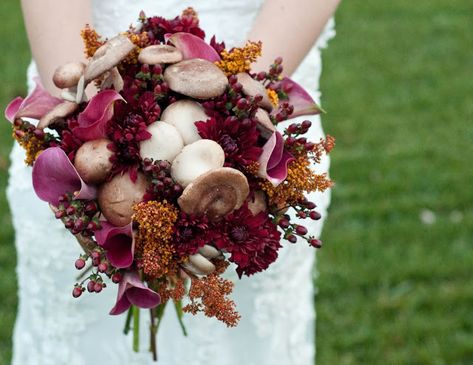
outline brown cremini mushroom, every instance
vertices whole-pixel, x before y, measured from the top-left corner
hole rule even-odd
[[[158,64],[168,64],[180,62],[183,58],[182,53],[176,47],[168,45],[153,45],[142,49],[138,57],[138,61],[143,64],[155,65]]]
[[[96,51],[94,55],[86,67],[84,72],[85,82],[86,84],[98,77],[107,71],[118,65],[136,46],[124,35],[119,35],[110,39]]]
[[[141,202],[146,191],[148,183],[144,174],[138,173],[136,182],[132,182],[128,173],[115,175],[110,181],[106,182],[99,188],[98,195],[98,202],[104,216],[110,223],[116,226],[124,226],[130,223],[134,212],[132,208],[134,204]]]
[[[77,150],[74,161],[74,165],[81,178],[87,183],[92,184],[99,184],[105,181],[109,175],[112,169],[112,163],[110,162],[110,158],[114,153],[106,147],[112,142],[107,139],[99,139],[97,140],[93,140],[86,142]]]
[[[238,81],[242,86],[242,90],[244,94],[248,96],[253,97],[260,94],[263,98],[259,103],[260,106],[269,111],[273,110],[273,106],[270,100],[265,87],[262,83],[254,79],[247,73],[241,72],[236,75]]]
[[[78,108],[78,104],[74,102],[68,101],[64,101],[63,103],[59,104],[42,117],[40,119],[37,128],[43,129],[60,121],[76,111]]]
[[[200,176],[185,188],[178,200],[178,204],[185,213],[196,215],[204,215],[208,216],[210,220],[214,221],[219,219],[230,213],[234,210],[240,208],[246,199],[249,193],[249,187],[248,182],[244,174],[235,169],[227,167],[221,167],[210,171]]]
[[[75,87],[83,74],[86,66],[83,62],[70,62],[58,67],[55,71],[53,75],[53,82],[58,88],[62,89]]]
[[[123,89],[124,83],[123,79],[120,73],[119,72],[117,67],[115,67],[108,71],[107,75],[102,83],[101,82],[100,89],[102,90],[107,89],[113,86],[114,90],[118,92],[119,92]]]
[[[228,80],[222,70],[214,64],[206,60],[195,58],[197,59],[190,59],[179,62],[167,67],[164,73],[164,78],[170,89],[178,93],[197,99],[208,99],[217,97],[223,94],[228,84]]]

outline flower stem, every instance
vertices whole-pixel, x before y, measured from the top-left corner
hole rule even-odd
[[[138,307],[134,306],[133,307],[133,350],[136,352],[140,351],[139,350],[139,330],[140,322],[139,324],[140,316],[140,310]]]
[[[130,307],[130,309],[128,311],[125,323],[124,329],[123,331],[126,336],[129,333],[131,320],[133,309],[133,307]]]
[[[157,361],[158,360],[157,347],[157,335],[156,316],[155,309],[151,307],[150,312],[151,321],[150,326],[150,350],[152,353],[153,361]]]
[[[174,304],[175,308],[179,323],[183,333],[183,335],[187,337],[187,331],[183,321],[183,317],[182,302],[181,300],[177,301],[174,301]]]

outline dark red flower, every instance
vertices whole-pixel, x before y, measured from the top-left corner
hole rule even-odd
[[[203,39],[205,38],[205,33],[199,26],[199,22],[197,17],[190,14],[184,14],[173,19],[167,19],[158,16],[147,18],[143,24],[141,31],[147,32],[149,40],[154,44],[161,43],[165,43],[165,34],[173,34],[179,32],[185,32],[190,33]]]
[[[278,251],[281,246],[280,241],[281,234],[265,212],[261,212],[255,216],[251,213],[246,204],[243,207],[225,217],[224,221],[218,223],[214,229],[216,234],[213,238],[215,244],[217,248],[227,251],[231,254],[229,260],[237,265],[236,271],[240,277],[244,274],[248,276],[267,269],[278,257]]]
[[[209,229],[209,222],[206,216],[198,217],[181,212],[180,216],[175,224],[176,232],[174,239],[174,243],[177,254],[181,257],[192,255],[197,253],[198,249],[202,247],[212,240],[212,235]]]
[[[256,127],[256,122],[250,119],[246,119],[242,121],[233,116],[224,119],[216,117],[208,119],[207,121],[200,121],[195,123],[199,133],[202,138],[213,140],[220,144],[225,153],[225,166],[238,168],[241,169],[257,161],[262,153],[262,149],[257,146],[259,132]]]

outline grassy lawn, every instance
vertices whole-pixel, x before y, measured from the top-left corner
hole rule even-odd
[[[325,247],[319,252],[317,355],[318,365],[379,364],[473,364],[473,282],[472,278],[473,244],[473,170],[468,162],[473,153],[473,108],[471,100],[473,92],[473,5],[470,0],[424,0],[414,1],[345,0],[337,16],[337,36],[325,52],[322,83],[326,131],[337,137],[338,144],[332,155],[332,176],[337,182],[329,219],[324,232]],[[15,254],[10,218],[4,192],[7,179],[8,154],[11,146],[9,124],[0,122],[0,364],[8,364],[11,356],[11,335],[16,305]],[[14,96],[25,93],[25,71],[29,58],[18,1],[4,0],[0,2],[0,13],[5,15],[0,26],[3,55],[0,59],[0,105],[4,106]]]

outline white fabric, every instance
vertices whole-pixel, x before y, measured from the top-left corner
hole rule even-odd
[[[10,182],[7,192],[16,231],[16,245],[18,254],[19,308],[14,334],[13,365],[33,365],[152,364],[148,351],[148,311],[142,311],[141,351],[137,354],[131,350],[131,336],[123,336],[124,316],[114,317],[107,314],[115,302],[116,288],[112,283],[100,294],[85,293],[80,299],[73,299],[71,293],[77,272],[73,263],[80,253],[80,248],[73,238],[54,217],[46,204],[36,197],[31,187],[31,169],[23,164],[24,152],[16,145],[11,154]],[[267,271],[239,281],[234,273],[230,274],[236,283],[233,297],[243,318],[236,329],[228,329],[217,320],[199,316],[186,315],[185,320],[189,334],[186,339],[181,333],[172,306],[168,307],[158,338],[159,363],[163,365],[237,365],[265,365],[312,364],[315,351],[313,291],[313,278],[314,250],[303,242],[293,245],[285,242],[278,261]],[[228,47],[243,42],[260,5],[260,1],[228,1],[218,0],[184,1],[164,1],[96,0],[94,6],[94,23],[100,34],[110,36],[124,29],[137,18],[140,9],[144,9],[147,15],[175,16],[184,8],[192,5],[198,10],[202,26],[209,37],[215,33],[218,40],[225,40]],[[320,50],[334,34],[332,20],[293,78],[313,92],[318,100],[318,82],[321,70]],[[329,202],[330,193],[312,196],[324,218]],[[314,125],[311,137],[316,140],[323,136],[319,117],[310,117]],[[319,237],[323,220],[310,223],[311,233]],[[328,171],[329,161],[326,157],[318,170]],[[34,66],[29,69],[29,83],[35,72]]]

